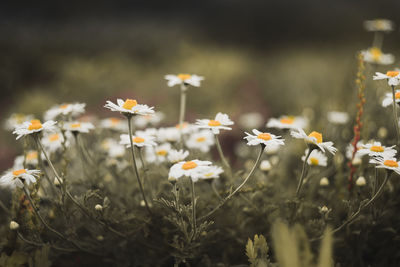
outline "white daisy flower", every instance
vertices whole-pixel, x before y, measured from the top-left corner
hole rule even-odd
[[[391,86],[395,86],[399,85],[400,81],[400,71],[387,71],[386,74],[385,74],[378,72],[377,71],[373,77],[373,80],[378,80],[387,79],[388,81],[388,85]]]
[[[394,149],[395,146],[388,147],[382,146],[380,142],[374,142],[372,143],[365,144],[357,151],[362,155],[368,155],[371,157],[375,157],[394,158],[397,153],[396,149]]]
[[[362,50],[361,53],[365,62],[373,63],[378,64],[385,65],[389,65],[394,63],[395,59],[394,55],[390,54],[384,54],[380,49],[376,47],[373,47],[367,50]]]
[[[187,122],[182,122],[184,123],[175,125],[175,128],[177,128],[177,130],[182,132],[182,134],[188,134],[199,131],[197,125],[194,125]]]
[[[251,131],[255,134],[253,135],[246,132],[247,136],[243,138],[248,140],[247,145],[251,146],[255,146],[261,144],[265,145],[267,150],[268,150],[270,146],[280,145],[284,145],[284,139],[280,139],[281,136],[276,136],[272,134],[268,133],[264,133],[257,130],[258,129],[254,129]]]
[[[364,26],[367,31],[378,31],[389,32],[394,30],[394,25],[392,21],[385,19],[373,19],[375,20],[370,20],[364,21]]]
[[[208,130],[203,130],[196,133],[191,134],[187,140],[186,141],[186,146],[191,149],[197,149],[204,153],[206,153],[210,151],[211,146],[213,146],[215,142],[213,133],[212,133]]]
[[[157,141],[161,142],[159,143],[172,142],[177,142],[180,138],[180,134],[179,129],[178,129],[175,127],[168,127],[166,128],[162,128],[158,129],[156,137],[157,137]]]
[[[13,189],[16,187],[23,188],[24,186],[24,182],[28,185],[31,183],[35,183],[36,181],[36,177],[40,174],[40,170],[19,169],[19,170],[10,171],[5,173],[0,179],[0,186],[2,186],[9,187]]]
[[[87,133],[91,130],[94,129],[94,125],[92,123],[88,122],[68,122],[63,125],[64,130],[69,131],[73,133]]]
[[[336,111],[330,111],[329,113],[328,111],[327,117],[328,121],[333,124],[338,124],[338,125],[342,124],[346,124],[348,122],[349,118],[349,117],[348,113],[344,112]]]
[[[159,163],[167,161],[167,157],[169,152],[171,149],[171,144],[169,143],[165,143],[152,148],[146,148],[145,152],[146,160],[147,162],[151,163],[155,162]]]
[[[4,126],[6,130],[12,131],[13,130],[18,127],[22,126],[22,124],[26,121],[30,121],[34,119],[34,116],[32,115],[27,115],[14,113],[7,119]]]
[[[157,126],[164,118],[166,116],[161,112],[156,112],[153,114],[151,114],[143,116],[138,116],[134,118],[134,123],[136,127],[140,128],[144,128],[148,126],[149,125]]]
[[[289,129],[306,128],[308,125],[308,121],[306,118],[298,116],[282,116],[278,118],[279,119],[273,118],[269,119],[268,123],[266,125],[267,128]]]
[[[388,106],[392,105],[393,101],[393,98],[392,93],[386,93],[384,98],[382,102],[382,106],[384,107],[388,107]],[[400,102],[400,90],[396,90],[395,93],[395,100],[398,105]]]
[[[170,87],[172,87],[176,85],[182,85],[182,84],[186,86],[189,85],[196,87],[200,87],[200,84],[203,79],[204,81],[204,77],[193,74],[183,74],[173,75],[169,74],[171,75],[165,75],[165,79],[169,82],[166,84]]]
[[[25,164],[29,166],[37,166],[39,161],[38,160],[38,152],[35,150],[28,150],[25,155],[22,155],[18,156],[14,159],[13,168],[14,169],[23,169],[24,167],[24,161],[25,159]]]
[[[308,136],[304,131],[304,130],[299,128],[299,129],[292,130],[290,134],[295,138],[300,139],[304,139],[307,144],[309,144],[317,146],[321,151],[325,152],[325,150],[327,150],[332,154],[336,154],[334,153],[338,150],[334,147],[333,146],[333,142],[329,141],[330,142],[323,142],[323,138],[321,133],[315,131],[311,132]]]
[[[137,135],[135,136],[130,137],[132,138],[133,145],[139,147],[149,147],[158,145],[154,142],[155,137],[148,135],[143,135],[145,134]],[[121,140],[120,140],[119,144],[124,145],[125,145],[128,149],[131,145],[128,134],[123,134],[119,136]]]
[[[103,151],[107,153],[108,157],[113,158],[122,158],[125,154],[125,147],[121,145],[115,140],[111,138],[107,138],[101,142],[101,147]]]
[[[212,163],[209,161],[191,160],[193,161],[184,161],[174,164],[170,169],[169,173],[169,177],[174,177],[172,178],[178,179],[184,176],[190,177],[194,183],[195,182],[199,180],[198,179],[202,177],[205,171],[207,171],[209,167]]]
[[[224,172],[222,168],[218,166],[215,166],[211,165],[213,166],[208,166],[208,168],[205,168],[202,172],[200,178],[205,180],[215,178],[219,178],[219,175]]]
[[[235,123],[234,122],[230,120],[228,115],[218,112],[214,120],[205,119],[197,120],[196,124],[198,128],[202,128],[211,129],[214,134],[219,134],[220,130],[232,130],[232,128],[226,126],[232,125]]]
[[[57,122],[51,120],[46,122],[42,124],[40,120],[34,119],[29,122],[27,121],[16,127],[16,129],[12,133],[17,135],[17,140],[22,137],[26,135],[30,135],[31,134],[40,132],[45,130],[46,131],[53,131],[55,130],[55,126],[54,126]]]
[[[125,121],[119,118],[113,117],[109,117],[111,118],[102,119],[100,122],[100,127],[106,129],[110,129],[118,131],[128,131],[128,127]]]
[[[365,155],[359,153],[359,150],[363,148],[364,144],[364,141],[360,140],[361,141],[358,141],[356,145],[357,151],[354,157],[354,159],[359,158],[361,161],[361,158]],[[350,160],[352,159],[354,149],[353,144],[351,144],[351,143],[347,145],[346,150],[346,158]]]
[[[46,149],[46,151],[48,151],[51,153],[53,153],[62,148],[63,146],[64,139],[62,134],[60,133],[53,133],[51,134],[46,134],[42,137],[41,141],[43,145]]]
[[[249,129],[260,128],[262,125],[264,121],[264,119],[262,115],[260,113],[256,112],[253,112],[249,113],[245,113],[239,116],[238,122],[240,126],[244,129]]]
[[[178,162],[184,161],[187,157],[189,154],[189,152],[188,151],[180,150],[171,149],[168,153],[168,154],[167,158],[169,162],[174,164]]]
[[[309,165],[318,166],[327,166],[327,158],[324,153],[323,153],[318,150],[313,149],[311,153],[307,160],[307,164]],[[301,159],[304,161],[309,151],[309,149],[306,149],[305,154]]]
[[[75,117],[80,115],[84,113],[86,104],[84,103],[65,103],[63,104],[54,106],[45,112],[44,117],[45,120],[52,120],[56,119],[59,115]]]
[[[376,157],[371,159],[370,158],[370,163],[376,164],[376,168],[383,168],[394,171],[395,172],[400,175],[400,168],[399,163],[396,158],[390,158]]]
[[[124,101],[121,99],[117,99],[117,105],[111,102],[112,101],[107,101],[107,102],[104,107],[105,107],[111,110],[111,111],[115,111],[120,112],[125,115],[146,115],[153,114],[154,112],[154,107],[148,107],[147,105],[139,104],[138,104],[136,100],[131,99],[127,99]]]

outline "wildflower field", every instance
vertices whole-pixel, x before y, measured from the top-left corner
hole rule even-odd
[[[269,267],[400,266],[399,175],[400,122],[398,112],[400,100],[400,69],[396,68],[394,55],[383,50],[387,38],[397,27],[387,18],[364,21],[363,28],[371,37],[370,47],[356,49],[344,59],[344,51],[305,50],[301,53],[283,52],[286,61],[268,57],[275,70],[263,72],[264,58],[239,53],[236,49],[201,48],[184,44],[179,48],[186,61],[174,66],[191,70],[171,69],[159,54],[159,65],[139,66],[117,53],[86,61],[79,58],[54,60],[54,65],[60,65],[57,79],[46,88],[34,88],[18,95],[20,100],[1,116],[4,131],[0,135],[7,154],[18,153],[5,166],[0,178],[0,266],[48,267],[53,266],[264,266]],[[247,80],[237,89],[247,66],[259,81]],[[309,55],[318,54],[330,59],[328,63]],[[271,89],[259,88],[266,80]],[[224,78],[214,70],[223,69]],[[54,86],[58,93],[47,94]],[[148,85],[148,90],[134,90]]]

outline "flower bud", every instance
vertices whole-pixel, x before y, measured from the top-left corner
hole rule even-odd
[[[328,178],[326,177],[324,177],[320,179],[320,186],[323,186],[324,187],[329,185],[330,183]]]
[[[366,179],[362,176],[360,176],[356,181],[356,185],[360,187],[365,186],[366,184]]]
[[[11,221],[9,226],[11,230],[15,230],[19,229],[19,224],[17,222],[13,221]]]
[[[260,165],[260,169],[263,171],[267,172],[271,170],[271,165],[269,161],[268,160],[265,160],[261,161]]]
[[[95,205],[95,210],[98,211],[102,211],[103,207],[102,205],[98,204]]]

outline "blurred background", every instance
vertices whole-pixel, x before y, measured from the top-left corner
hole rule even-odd
[[[373,34],[363,30],[363,20],[381,18],[392,19],[397,26],[400,0],[328,1],[315,0],[289,1],[240,1],[236,0],[170,1],[25,1],[2,2],[0,9],[0,87],[2,93],[0,111],[2,124],[11,113],[29,113],[40,117],[46,109],[56,104],[75,101],[87,103],[88,114],[102,117],[114,115],[103,107],[106,100],[129,97],[152,106],[166,114],[166,123],[177,123],[179,100],[179,88],[167,88],[164,74],[193,73],[206,77],[202,87],[191,89],[188,98],[187,120],[192,122],[197,118],[210,117],[219,111],[229,113],[234,120],[243,112],[259,111],[266,119],[283,114],[302,114],[306,111],[309,117],[323,119],[327,110],[348,111],[354,120],[357,97],[354,82],[357,66],[356,53],[371,46]],[[13,157],[19,152],[13,134],[2,129],[0,133],[0,171],[12,166]],[[399,56],[399,31],[396,26],[395,32],[385,35],[383,51]],[[387,67],[377,67],[385,72]]]

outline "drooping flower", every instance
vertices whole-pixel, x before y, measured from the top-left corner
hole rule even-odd
[[[77,122],[68,122],[63,125],[64,130],[69,131],[73,133],[87,133],[91,130],[94,129],[94,125],[92,123],[88,122],[79,122],[75,121]]]
[[[191,160],[193,161],[184,161],[174,164],[170,169],[169,173],[169,177],[174,177],[172,178],[178,179],[182,177],[182,176],[186,176],[191,178],[193,182],[197,182],[209,168],[209,167],[212,163],[209,161]]]
[[[211,129],[214,134],[219,134],[220,130],[232,130],[232,128],[228,127],[226,127],[234,124],[234,122],[230,120],[228,115],[219,112],[215,117],[215,119],[209,120],[210,119],[205,119],[197,120],[196,124],[198,128],[200,128]]]
[[[311,132],[308,136],[304,131],[304,130],[299,128],[299,129],[292,130],[290,134],[295,138],[299,139],[303,139],[308,145],[313,145],[317,147],[322,151],[325,152],[325,150],[327,150],[332,154],[336,154],[334,153],[338,150],[334,147],[333,146],[333,142],[329,141],[330,142],[323,142],[323,138],[321,133],[315,131]]]
[[[384,98],[382,102],[382,106],[385,107],[387,107],[393,104],[393,98],[392,93],[386,93]],[[396,90],[395,93],[395,100],[398,105],[400,102],[400,90]]]
[[[385,74],[378,72],[377,71],[373,77],[373,80],[380,80],[387,79],[389,87],[390,86],[395,86],[399,85],[400,81],[400,71],[394,70],[396,71],[387,71],[386,74]]]
[[[314,150],[316,149],[312,150],[310,155],[307,160],[307,164],[309,165],[316,166],[327,166],[327,158],[324,153],[323,153],[318,150]],[[305,154],[301,159],[304,161],[309,151],[309,149],[306,149]]]
[[[337,125],[345,124],[348,122],[349,118],[349,116],[347,112],[333,111],[329,111],[327,115],[328,121],[333,124],[339,124]]]
[[[191,134],[189,137],[186,141],[186,146],[191,149],[197,149],[204,153],[210,151],[210,147],[214,145],[215,142],[214,139],[213,133],[207,130],[203,130],[196,133]]]
[[[394,63],[395,59],[394,55],[390,54],[384,54],[380,49],[376,47],[372,47],[367,50],[362,50],[361,53],[365,62],[384,65],[389,65]]]
[[[167,158],[169,162],[174,164],[178,162],[184,161],[187,157],[189,154],[189,152],[188,151],[180,150],[171,149],[168,154]]]
[[[265,145],[267,150],[268,150],[270,146],[275,147],[273,146],[280,145],[284,145],[284,139],[279,138],[282,136],[276,136],[272,134],[268,133],[264,133],[257,130],[258,129],[254,129],[251,131],[255,134],[253,135],[246,132],[244,132],[248,135],[243,138],[247,140],[247,145],[252,146],[260,145],[261,144]]]
[[[388,32],[393,31],[394,27],[394,25],[392,21],[385,19],[373,19],[375,20],[370,20],[364,21],[364,26],[367,31],[377,31]]]
[[[44,131],[54,131],[56,122],[51,120],[46,122],[42,124],[40,120],[34,119],[29,122],[27,121],[16,127],[16,129],[12,133],[17,135],[17,140],[22,137],[28,135]]]
[[[308,125],[308,121],[306,118],[298,116],[285,116],[287,115],[277,118],[271,118],[266,125],[267,128],[289,129],[306,128]]]
[[[82,114],[85,112],[85,108],[86,104],[84,103],[65,103],[63,104],[54,106],[45,112],[44,117],[45,120],[54,120],[60,115],[72,117],[73,118]]]
[[[201,81],[204,80],[204,77],[193,74],[182,74],[174,75],[168,74],[170,75],[165,75],[165,79],[169,82],[166,84],[170,87],[172,87],[176,85],[180,85],[182,84],[188,86],[186,85],[190,85],[196,87],[200,87]]]
[[[393,158],[397,154],[397,150],[394,148],[395,146],[388,147],[382,146],[381,142],[375,142],[371,143],[363,144],[359,150],[357,151],[362,155],[369,155],[369,157],[376,157]]]
[[[0,179],[0,186],[9,187],[13,189],[16,187],[23,188],[25,182],[28,186],[30,183],[34,183],[36,182],[36,178],[35,177],[39,176],[40,172],[40,170],[19,169],[19,170],[10,171],[5,173]]]
[[[154,112],[154,107],[150,107],[146,105],[140,104],[138,104],[136,100],[132,99],[127,99],[124,101],[121,99],[117,99],[117,105],[110,101],[107,101],[104,107],[108,108],[112,111],[120,112],[125,115],[146,115],[153,114]]]
[[[133,145],[139,147],[145,147],[149,146],[149,147],[158,145],[154,142],[155,137],[148,135],[143,135],[145,134],[138,135],[136,134],[135,136],[131,136]],[[121,135],[120,136],[120,144],[123,145],[125,145],[128,149],[131,145],[128,134],[123,134]]]

